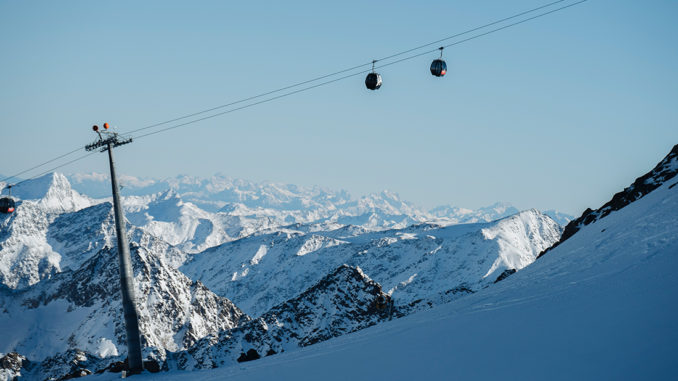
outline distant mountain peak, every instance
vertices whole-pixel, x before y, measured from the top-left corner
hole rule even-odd
[[[53,172],[37,178],[21,182],[12,188],[12,195],[19,200],[29,200],[36,201],[51,210],[65,211],[82,209],[92,204],[91,200],[72,189],[71,185],[67,178],[61,173]]]

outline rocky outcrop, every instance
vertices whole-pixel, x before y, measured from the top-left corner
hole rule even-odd
[[[26,369],[31,367],[30,362],[26,358],[18,353],[14,352],[10,352],[5,355],[0,354],[0,380],[4,381],[7,380],[14,380],[22,376],[22,369]]]
[[[380,285],[372,280],[358,268],[343,265],[325,277],[319,282],[298,296],[273,308],[258,318],[234,329],[222,332],[217,336],[206,337],[187,350],[174,355],[178,367],[182,369],[209,368],[247,361],[309,345],[371,326],[384,319],[388,319],[390,314],[400,316],[399,311],[386,308],[378,308],[376,301],[380,296],[388,301],[388,295],[382,292]]]

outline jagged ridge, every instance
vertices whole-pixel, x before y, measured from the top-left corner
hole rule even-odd
[[[601,219],[613,212],[621,209],[633,202],[645,196],[678,174],[678,143],[672,149],[667,156],[663,159],[650,171],[642,176],[637,178],[631,185],[622,191],[615,194],[612,199],[599,208],[594,210],[587,208],[580,217],[571,221],[567,224],[559,241],[555,243],[549,248],[539,254],[539,258],[549,251],[568,239],[583,227]]]
[[[376,308],[375,301],[378,296],[389,298],[381,289],[380,285],[372,280],[358,268],[342,265],[303,293],[273,308],[258,318],[234,329],[222,332],[217,336],[204,338],[187,350],[179,353],[174,356],[178,368],[183,369],[206,368],[229,365],[239,361],[282,352],[309,345],[374,325],[379,321],[388,318],[391,311]],[[398,317],[399,313],[396,309],[393,313]]]

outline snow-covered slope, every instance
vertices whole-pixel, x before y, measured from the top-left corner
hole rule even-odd
[[[455,302],[293,352],[270,357],[233,367],[201,372],[173,372],[161,375],[164,380],[187,379],[214,380],[259,380],[282,379],[307,380],[383,379],[387,380],[442,379],[483,380],[494,379],[547,380],[655,380],[674,379],[678,371],[676,342],[678,338],[678,277],[674,274],[678,264],[678,180],[673,178],[647,194],[602,218],[580,227],[576,233],[530,266],[501,282]],[[157,379],[149,374],[143,379]],[[106,375],[98,379],[112,379]]]
[[[197,252],[233,239],[227,233],[227,229],[222,223],[223,219],[212,213],[207,212],[188,202],[184,202],[175,191],[170,190],[143,198],[128,197],[124,199],[126,218],[134,225],[141,228],[173,245],[187,252]]]
[[[531,263],[539,252],[552,245],[561,235],[560,225],[534,209],[492,223],[459,225],[444,227],[427,224],[417,225],[406,228],[355,235],[355,230],[344,228],[328,232],[305,233],[293,230],[285,230],[274,233],[251,236],[216,247],[195,255],[180,269],[193,279],[199,279],[217,293],[228,297],[251,316],[258,316],[278,304],[297,295],[343,264],[359,267],[393,295],[396,305],[413,307],[417,305],[449,301],[458,295],[474,291],[494,282],[499,275],[510,269],[519,270]]]

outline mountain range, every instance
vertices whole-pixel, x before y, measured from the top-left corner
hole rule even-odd
[[[675,149],[655,169],[614,199],[625,200],[601,207],[591,220],[592,210],[568,224],[579,228],[566,238],[561,225],[538,210],[517,211],[505,203],[474,211],[444,206],[424,213],[389,191],[352,201],[346,193],[268,184],[252,185],[230,180],[217,187],[214,182],[190,181],[150,194],[127,195],[124,199],[134,269],[136,301],[146,362],[155,363],[154,370],[177,371],[223,367],[271,356],[283,358],[357,331],[443,310],[449,306],[473,306],[467,302],[505,288],[504,284],[525,284],[525,272],[544,260],[568,245],[585,230],[635,205],[657,218],[665,218],[675,184],[668,184],[678,170]],[[15,213],[0,216],[0,325],[6,328],[0,334],[0,357],[3,363],[0,376],[12,377],[21,374],[43,379],[67,377],[122,368],[126,348],[117,283],[116,248],[110,202],[79,193],[62,174],[52,174],[20,184],[13,192],[18,201]],[[545,282],[561,273],[533,276],[537,282]],[[573,268],[598,261],[595,257],[576,265],[566,261]],[[379,297],[390,302],[387,311],[379,306]],[[590,246],[592,242],[607,242],[594,237],[581,241]],[[650,237],[655,225],[650,221],[644,227]],[[670,244],[672,239],[664,237],[654,245]],[[209,211],[198,205],[214,205]]]
[[[388,380],[435,379],[487,380],[494,379],[545,380],[608,380],[674,379],[678,366],[674,360],[678,352],[675,343],[678,338],[678,279],[674,271],[678,261],[678,144],[660,165],[617,194],[604,206],[586,211],[573,225],[578,229],[529,266],[494,285],[455,301],[371,327],[296,351],[263,358],[255,362],[194,373],[172,371],[162,375],[163,380],[173,381],[182,379],[254,381],[277,379],[311,380],[382,379]]]

